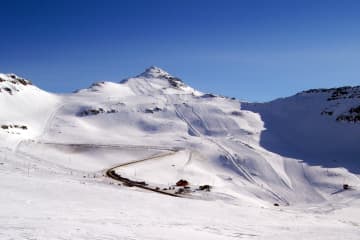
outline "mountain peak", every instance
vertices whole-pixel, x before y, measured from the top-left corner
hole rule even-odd
[[[150,66],[150,67],[146,69],[143,73],[142,73],[137,77],[154,78],[167,78],[172,77],[169,73],[162,69],[158,67],[154,66]]]

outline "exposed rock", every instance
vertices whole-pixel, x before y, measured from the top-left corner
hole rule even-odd
[[[102,108],[98,108],[96,109],[88,109],[81,111],[76,115],[80,116],[84,116],[95,115],[107,113],[114,113],[118,112],[114,109],[105,110]]]

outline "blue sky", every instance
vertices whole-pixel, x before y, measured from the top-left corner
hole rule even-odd
[[[360,1],[336,0],[283,0],[240,0],[236,1],[186,0],[179,1],[141,0],[124,1],[101,0],[44,1],[36,0],[0,0],[0,72],[13,72],[29,79],[43,89],[54,92],[67,92],[86,87],[93,82],[105,80],[112,81],[119,81],[127,77],[137,75],[150,65],[156,65],[181,78],[190,85],[204,92],[212,92],[252,101],[264,101],[293,94],[304,89],[313,88],[360,84]]]

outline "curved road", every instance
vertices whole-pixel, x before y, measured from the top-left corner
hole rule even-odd
[[[175,154],[180,150],[178,149],[174,149],[172,150],[168,150],[172,152],[154,156],[139,160],[121,164],[115,166],[105,171],[107,177],[111,178],[117,181],[119,181],[128,186],[133,186],[147,190],[170,196],[175,197],[181,197],[180,195],[164,191],[158,188],[149,187],[145,182],[141,182],[132,180],[127,178],[121,177],[121,175],[117,174],[115,170],[122,167],[146,161],[164,157],[169,156]]]

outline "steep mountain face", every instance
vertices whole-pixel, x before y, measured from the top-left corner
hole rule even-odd
[[[37,159],[41,159],[74,171],[84,171],[90,173],[100,172],[120,162],[132,161],[171,150],[174,154],[161,160],[141,165],[134,169],[122,170],[121,174],[130,177],[145,181],[162,188],[168,188],[169,184],[185,178],[194,187],[206,184],[213,186],[212,192],[201,197],[220,199],[240,199],[245,201],[287,204],[320,202],[333,198],[350,197],[358,193],[349,191],[339,195],[331,194],[342,188],[344,183],[354,186],[360,185],[358,174],[360,170],[356,157],[360,153],[357,144],[360,134],[360,125],[358,121],[344,121],[337,118],[348,113],[356,119],[359,103],[358,88],[346,89],[347,94],[340,90],[342,98],[337,95],[338,90],[314,90],[301,93],[292,97],[261,104],[242,103],[237,100],[200,92],[187,85],[181,80],[156,67],[151,67],[141,74],[118,83],[100,82],[72,94],[58,95],[47,93],[31,85],[25,79],[16,84],[11,82],[11,77],[1,74],[1,89],[11,84],[22,89],[13,94],[0,92],[1,111],[1,124],[14,126],[2,129],[1,135],[5,140],[1,146],[14,148],[18,154]],[[19,130],[13,130],[15,125],[21,126]],[[332,111],[332,114],[324,114],[323,111]],[[333,95],[337,98],[328,101]]]
[[[358,145],[360,138],[359,110],[360,106],[360,86],[355,87],[346,87],[327,89],[314,89],[302,92],[290,97],[276,100],[266,103],[251,103],[243,104],[242,108],[259,113],[265,125],[266,130],[262,131],[260,144],[265,148],[269,150],[285,156],[301,159],[312,165],[321,165],[325,167],[344,167],[355,173],[360,173],[360,163],[358,159],[360,152]]]

